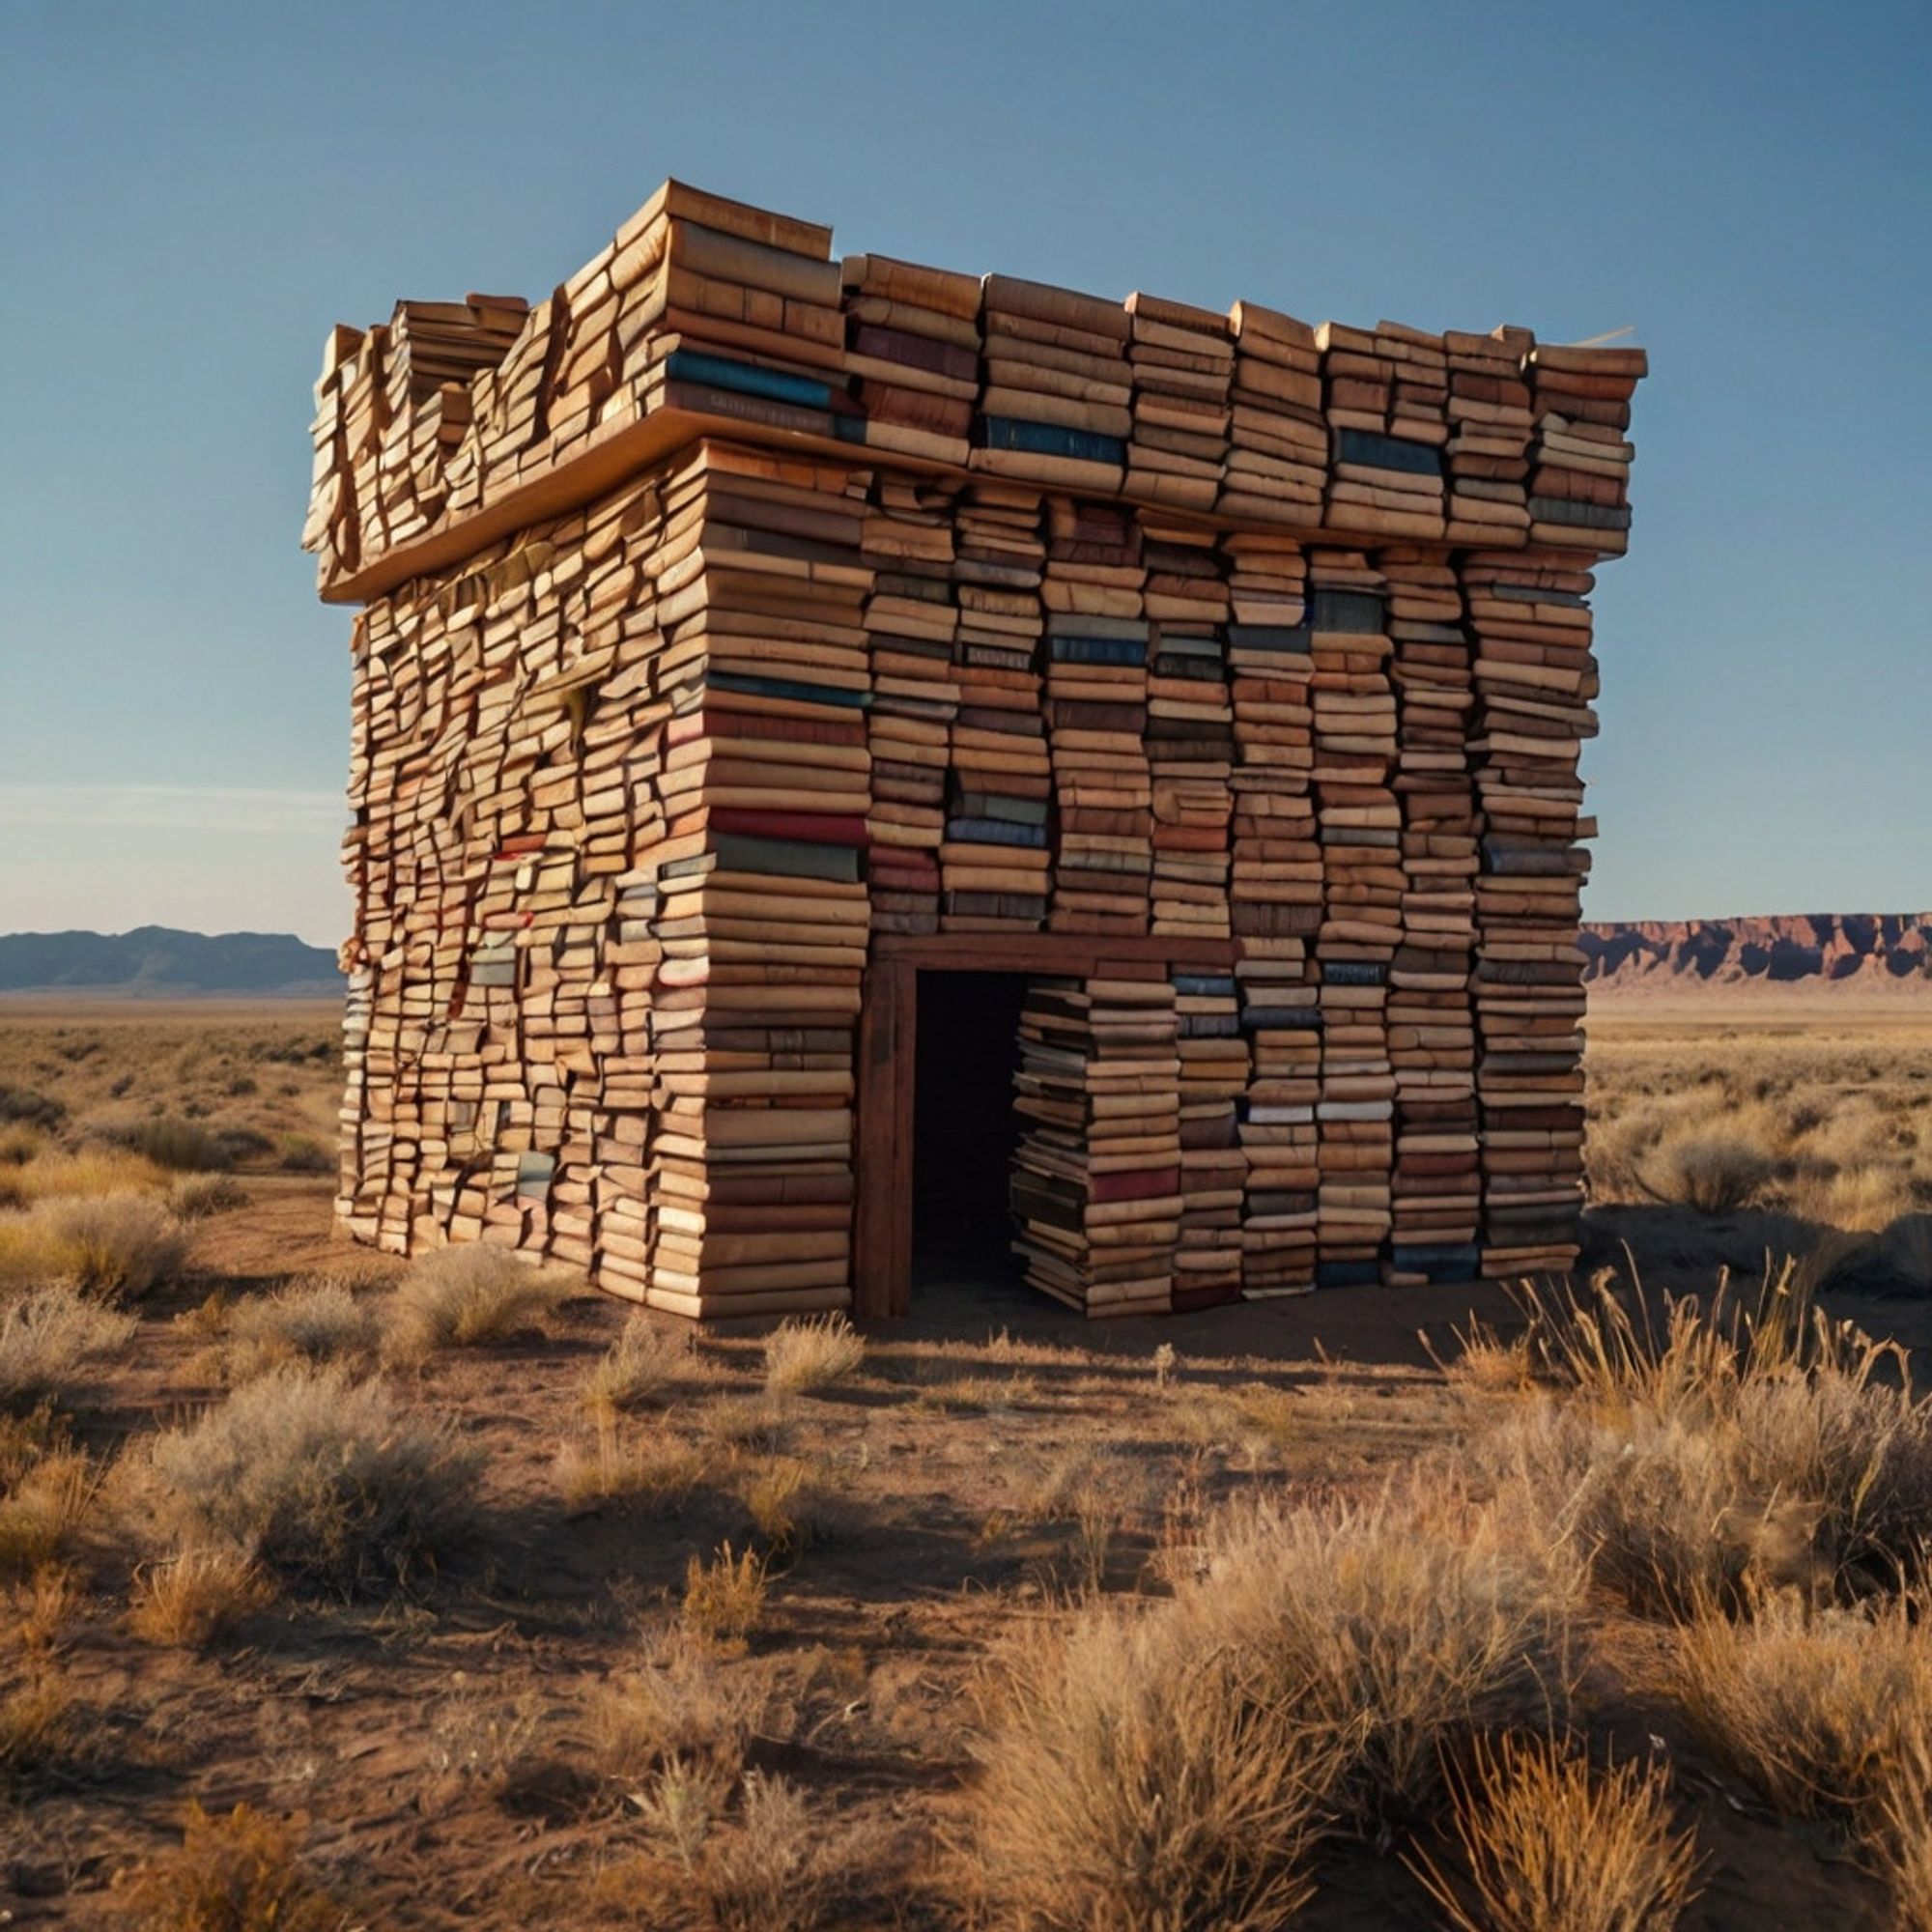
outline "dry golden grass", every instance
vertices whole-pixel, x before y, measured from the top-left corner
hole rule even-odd
[[[147,1196],[123,1192],[47,1198],[23,1212],[0,1218],[0,1289],[26,1290],[59,1282],[91,1293],[122,1299],[137,1299],[177,1276],[187,1256],[187,1235],[160,1202]]]
[[[577,1515],[619,1499],[647,1509],[673,1510],[717,1471],[696,1448],[681,1439],[656,1431],[632,1433],[614,1419],[598,1425],[591,1445],[568,1442],[558,1451],[555,1466],[556,1481],[567,1510]]]
[[[129,1628],[146,1641],[162,1646],[201,1648],[219,1640],[249,1615],[273,1600],[272,1584],[252,1558],[224,1545],[189,1546],[137,1572],[128,1620]]]
[[[831,1527],[835,1517],[835,1492],[823,1465],[795,1456],[781,1456],[750,1465],[745,1473],[743,1492],[747,1512],[775,1555],[795,1556]]]
[[[1472,1750],[1469,1774],[1454,1782],[1454,1829],[1468,1882],[1461,1885],[1424,1854],[1410,1862],[1457,1932],[1670,1932],[1696,1894],[1694,1833],[1673,1826],[1665,1770],[1625,1763],[1598,1774],[1581,1755],[1543,1735],[1507,1735],[1498,1747],[1480,1742]]]
[[[773,1693],[767,1673],[757,1662],[725,1662],[709,1643],[681,1631],[673,1633],[642,1668],[618,1674],[596,1690],[586,1715],[591,1761],[601,1775],[622,1787],[633,1788],[676,1762],[698,1774],[714,1791],[727,1792],[742,1772],[748,1747],[767,1719]]]
[[[61,1764],[78,1748],[80,1708],[69,1682],[57,1669],[43,1661],[35,1662],[24,1677],[0,1689],[0,1789],[16,1785],[49,1766]]]
[[[191,1800],[180,1846],[150,1859],[116,1887],[116,1901],[133,1932],[339,1932],[350,1922],[348,1915],[304,1870],[298,1854],[305,1821],[273,1817],[242,1803],[225,1814],[210,1814]]]
[[[168,1179],[161,1169],[138,1154],[116,1149],[89,1148],[74,1151],[47,1149],[22,1165],[13,1165],[0,1172],[0,1208],[28,1208],[43,1201],[158,1191]]]
[[[558,1270],[539,1267],[508,1249],[469,1243],[435,1251],[415,1262],[395,1291],[388,1310],[384,1346],[384,1356],[399,1363],[419,1362],[442,1349],[499,1344],[534,1327],[568,1294],[582,1287],[579,1279]]]
[[[757,1630],[764,1614],[768,1589],[766,1561],[751,1548],[735,1555],[728,1541],[722,1545],[707,1563],[694,1553],[688,1561],[682,1605],[683,1626],[693,1634],[722,1646],[742,1646]]]
[[[808,1393],[829,1388],[858,1370],[865,1356],[865,1343],[843,1316],[831,1315],[820,1318],[788,1320],[781,1323],[764,1341],[765,1387],[774,1395]]]
[[[1563,1639],[1568,1583],[1512,1547],[1496,1519],[1437,1479],[1363,1502],[1302,1506],[1266,1497],[1231,1512],[1210,1531],[1205,1565],[1164,1604],[1133,1613],[1103,1600],[1088,1605],[1060,1637],[1036,1634],[1018,1643],[993,1705],[974,1805],[982,1882],[1004,1911],[1045,1927],[1251,1928],[1279,1924],[1310,1893],[1309,1854],[1328,1829],[1365,1830],[1416,1815],[1439,1787],[1442,1749],[1481,1727],[1514,1719],[1543,1720],[1568,1699]]]
[[[180,1174],[167,1187],[163,1198],[169,1212],[184,1223],[200,1221],[215,1214],[233,1211],[247,1205],[250,1197],[242,1185],[226,1174]]]
[[[240,1388],[193,1423],[156,1438],[153,1460],[186,1540],[222,1543],[254,1555],[276,1575],[340,1588],[392,1584],[435,1561],[469,1528],[477,1453],[457,1442],[449,1428],[401,1411],[381,1384],[349,1382],[338,1369],[297,1366],[272,1372]]]
[[[697,1877],[714,1924],[723,1932],[807,1932],[822,1923],[832,1901],[838,1868],[822,1828],[800,1790],[781,1776],[750,1772],[743,1777],[737,1830],[709,1837]]]
[[[25,1293],[0,1310],[0,1406],[16,1410],[65,1394],[83,1367],[120,1349],[133,1333],[135,1321],[66,1286],[52,1286]]]
[[[1516,1408],[1478,1452],[1523,1498],[1524,1511],[1563,1532],[1603,1580],[1638,1610],[1682,1617],[1712,1602],[1737,1606],[1762,1587],[1793,1587],[1848,1600],[1923,1572],[1932,1526],[1932,1401],[1887,1378],[1896,1352],[1815,1309],[1788,1264],[1744,1295],[1724,1282],[1705,1304],[1666,1297],[1661,1317],[1638,1293],[1621,1297],[1606,1275],[1577,1296],[1522,1291],[1534,1348],[1560,1390]]]
[[[1594,1009],[1586,1062],[1590,1194],[1596,1205],[1672,1202],[1696,1214],[1736,1215],[1747,1208],[1796,1219],[1812,1229],[1780,1229],[1779,1243],[1825,1249],[1826,1275],[1920,1293],[1932,1288],[1932,1027],[1899,1025],[1878,1033],[1823,1006],[1801,1025],[1741,1010],[1701,1023],[1643,1018],[1640,1009]]]
[[[65,1448],[49,1446],[8,1473],[5,1492],[0,1494],[0,1577],[30,1576],[64,1553],[78,1530],[87,1522],[99,1490],[99,1473],[86,1456]]]
[[[584,1379],[582,1401],[592,1416],[602,1422],[660,1400],[677,1381],[694,1374],[698,1361],[691,1330],[674,1328],[639,1311],[630,1317],[616,1341],[602,1355]]]
[[[297,1281],[271,1294],[243,1298],[227,1311],[223,1331],[222,1366],[227,1378],[238,1383],[295,1361],[315,1365],[340,1361],[347,1367],[373,1362],[381,1338],[381,1325],[372,1304],[356,1296],[345,1281],[327,1277]]]

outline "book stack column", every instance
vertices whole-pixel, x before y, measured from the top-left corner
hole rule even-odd
[[[1643,350],[1570,349],[1540,344],[1529,352],[1528,368],[1535,423],[1528,488],[1529,542],[1557,548],[1572,547],[1602,555],[1626,553],[1631,519],[1628,489],[1634,447],[1626,438],[1634,387],[1648,370]]]
[[[1052,783],[1037,661],[1043,625],[1038,594],[1045,554],[1039,498],[1032,492],[991,482],[977,485],[957,502],[953,580],[960,609],[955,652],[959,706],[952,726],[946,839],[941,849],[942,930],[988,932],[1037,930],[1046,920],[1051,868],[1047,829]]]
[[[953,553],[951,491],[891,476],[880,477],[865,523],[864,558],[874,574],[866,611],[872,699],[866,713],[870,765],[867,868],[872,928],[883,933],[928,934],[939,929],[940,852],[945,838],[949,739],[961,696],[954,662],[958,624],[952,575]]]
[[[1175,990],[1165,978],[1042,980],[1030,987],[1021,1021],[1015,1109],[1033,1124],[1023,1133],[1015,1161],[1011,1203],[1020,1227],[1014,1244],[1032,1284],[1089,1314],[1161,1313],[1172,1307],[1175,1249],[1181,1216],[1179,1081]]]
[[[1589,572],[1553,558],[1531,560],[1506,553],[1476,553],[1463,562],[1478,703],[1470,744],[1486,827],[1477,884],[1478,951],[1476,980],[1483,1186],[1483,1273],[1505,1275],[1572,1264],[1581,1200],[1583,959],[1576,942],[1590,824],[1579,816],[1583,793],[1577,768],[1581,739],[1594,731],[1595,663],[1590,650]]]
[[[1451,433],[1446,447],[1448,488],[1446,535],[1452,543],[1485,547],[1522,542],[1530,524],[1526,498],[1531,395],[1523,372],[1523,358],[1533,341],[1527,330],[1501,327],[1489,336],[1452,330],[1444,336],[1449,393],[1445,411]]]
[[[1132,319],[1119,302],[991,273],[982,283],[983,383],[970,466],[984,471],[1108,497],[1119,495],[1124,480],[1127,441],[1132,429],[1132,375],[1126,352]]]
[[[1474,1079],[1474,1029],[1470,1004],[1478,820],[1466,743],[1473,695],[1460,582],[1445,559],[1423,553],[1389,550],[1377,556],[1387,586],[1398,714],[1397,791],[1402,808],[1403,941],[1392,961],[1387,1011],[1397,1107],[1389,1279],[1413,1283],[1472,1279],[1476,1268],[1480,1184]]]
[[[1442,453],[1448,440],[1446,360],[1438,338],[1387,323],[1371,332],[1326,322],[1316,332],[1322,358],[1325,411],[1332,437],[1326,503],[1330,524],[1397,538],[1439,539],[1443,535],[1446,499]]]
[[[1129,354],[1132,381],[1131,437],[1126,453],[1125,494],[1138,501],[1204,512],[1213,511],[1221,489],[1228,451],[1235,355],[1228,317],[1136,292],[1123,304],[1132,324]]]
[[[1302,1292],[1314,1284],[1319,1177],[1316,1108],[1321,1090],[1321,1010],[1310,966],[1311,944],[1321,921],[1322,867],[1310,785],[1315,762],[1305,553],[1290,539],[1239,533],[1223,540],[1230,562],[1228,647],[1235,750],[1232,786],[1230,910],[1240,956],[1236,968],[1242,1030],[1251,1053],[1251,1084],[1238,1109],[1239,1136],[1246,1165],[1242,1239],[1244,1293],[1253,1295]]]
[[[979,278],[871,255],[852,255],[840,264],[847,344],[844,366],[854,379],[854,395],[864,418],[867,447],[965,468],[980,389]]]
[[[1386,1025],[1387,971],[1401,937],[1401,904],[1406,879],[1400,864],[1400,811],[1391,783],[1398,743],[1383,580],[1361,553],[1317,550],[1311,555],[1315,793],[1323,868],[1323,910],[1317,955],[1321,964],[1322,1030],[1321,1096],[1319,1108],[1321,1285],[1342,1286],[1380,1279],[1379,1255],[1390,1226],[1394,1083]]]
[[[1231,311],[1230,324],[1236,351],[1231,385],[1230,445],[1218,508],[1226,515],[1315,526],[1320,525],[1326,483],[1330,434],[1324,413],[1321,357],[1312,327],[1291,317],[1237,300]]]
[[[1248,1046],[1241,1028],[1237,983],[1233,974],[1176,973],[1174,982],[1178,1033],[1181,1209],[1174,1259],[1173,1306],[1178,1310],[1202,1308],[1236,1298],[1243,1285],[1243,1210],[1248,1165],[1240,1144],[1237,1111],[1248,1091],[1251,1067]]]
[[[864,560],[864,479],[840,469],[771,463],[709,444],[668,489],[666,538],[648,559],[665,643],[659,669],[673,709],[664,778],[666,838],[654,849],[660,896],[660,1111],[651,1169],[659,1211],[647,1299],[674,1313],[704,1317],[842,1306],[849,1297],[853,1026],[867,947],[867,895],[859,874],[869,804],[867,601],[873,575]]]

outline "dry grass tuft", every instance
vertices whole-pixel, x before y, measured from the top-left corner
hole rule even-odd
[[[479,1244],[466,1244],[437,1250],[414,1263],[394,1293],[384,1346],[387,1358],[402,1363],[421,1361],[442,1348],[497,1345],[541,1323],[542,1318],[577,1286],[575,1278],[534,1265],[510,1250]]]
[[[1707,1214],[1731,1214],[1747,1207],[1763,1192],[1776,1172],[1776,1162],[1765,1149],[1742,1134],[1705,1129],[1662,1142],[1637,1173],[1642,1185],[1658,1200]]]
[[[835,1515],[835,1492],[822,1466],[797,1457],[777,1457],[748,1470],[744,1491],[745,1504],[752,1520],[776,1555],[793,1556],[831,1529]]]
[[[358,1300],[344,1282],[327,1277],[294,1283],[270,1295],[245,1297],[229,1309],[224,1328],[223,1370],[232,1382],[245,1381],[288,1363],[366,1362],[374,1357],[380,1339],[380,1322],[367,1301]]]
[[[253,1559],[225,1546],[186,1546],[173,1556],[137,1572],[128,1622],[130,1629],[146,1641],[164,1647],[202,1648],[225,1636],[244,1618],[273,1600],[273,1586]]]
[[[292,1367],[270,1373],[236,1391],[191,1425],[159,1436],[153,1458],[190,1541],[220,1541],[251,1553],[279,1576],[347,1588],[405,1580],[412,1569],[433,1562],[467,1530],[478,1455],[455,1441],[448,1428],[402,1412],[379,1383],[350,1383],[339,1370]]]
[[[0,1576],[19,1577],[31,1575],[56,1559],[88,1518],[99,1491],[99,1478],[94,1464],[82,1454],[49,1444],[24,1453],[7,1472],[5,1493],[0,1495]]]
[[[0,1207],[30,1207],[42,1201],[156,1191],[167,1182],[164,1172],[141,1156],[118,1150],[90,1148],[77,1151],[44,1151],[23,1165],[12,1166],[0,1173]],[[0,1245],[0,1263],[4,1263],[4,1247]]]
[[[832,1386],[860,1368],[865,1352],[865,1343],[843,1315],[829,1315],[821,1318],[787,1320],[764,1340],[765,1388],[773,1395],[815,1392]]]
[[[0,1222],[0,1286],[19,1291],[60,1282],[90,1293],[126,1300],[142,1296],[178,1273],[187,1254],[186,1235],[159,1202],[137,1194],[114,1193],[44,1199],[25,1213]]]
[[[750,1548],[735,1556],[728,1541],[722,1545],[708,1564],[694,1554],[688,1560],[682,1608],[683,1627],[696,1636],[724,1647],[742,1647],[758,1627],[764,1611],[768,1590],[766,1561]]]
[[[21,1167],[34,1160],[42,1151],[45,1144],[43,1132],[29,1122],[0,1122],[0,1167]]]
[[[835,1867],[820,1826],[799,1789],[781,1776],[750,1772],[743,1778],[738,1830],[710,1838],[699,1871],[700,1886],[712,1918],[721,1932],[804,1932],[822,1923],[833,1899]]]
[[[17,1410],[63,1394],[83,1364],[114,1350],[126,1343],[135,1328],[134,1319],[103,1306],[68,1287],[52,1286],[28,1293],[0,1312],[0,1406]]]
[[[614,1422],[599,1425],[591,1447],[569,1442],[559,1450],[555,1463],[558,1485],[568,1513],[582,1514],[619,1498],[655,1510],[673,1510],[686,1501],[710,1472],[706,1459],[688,1443],[663,1434],[628,1435]]]
[[[232,1211],[247,1205],[250,1197],[240,1183],[225,1174],[182,1174],[169,1184],[163,1197],[169,1212],[184,1223],[202,1220],[218,1213]]]
[[[156,1166],[176,1173],[203,1173],[218,1171],[227,1165],[227,1150],[220,1135],[203,1122],[175,1116],[160,1116],[144,1120],[99,1124],[93,1129],[113,1144],[139,1155]]]
[[[622,1785],[637,1786],[675,1761],[698,1773],[718,1791],[727,1791],[740,1775],[751,1741],[766,1720],[774,1693],[767,1670],[759,1662],[722,1662],[712,1646],[679,1631],[642,1669],[612,1679],[593,1696],[587,1715],[592,1760],[602,1775]]]
[[[1510,1736],[1499,1746],[1476,1745],[1469,1776],[1454,1781],[1454,1826],[1474,1896],[1472,1911],[1463,1890],[1423,1854],[1408,1861],[1457,1932],[1670,1932],[1696,1892],[1695,1832],[1673,1829],[1665,1770],[1626,1764],[1598,1775],[1583,1759],[1544,1736]]]
[[[993,1899],[1012,1917],[1067,1932],[1098,1924],[1185,1932],[1279,1925],[1311,1892],[1307,1861],[1321,1833],[1335,1824],[1358,1830],[1415,1815],[1436,1792],[1444,1744],[1485,1724],[1544,1719],[1566,1695],[1561,1585],[1509,1547],[1495,1520],[1437,1484],[1325,1511],[1264,1501],[1230,1515],[1214,1527],[1201,1573],[1181,1578],[1171,1601],[1139,1612],[1090,1603],[1059,1641],[1017,1644],[981,1749],[986,1773],[974,1797],[980,1870]]]
[[[1666,1299],[1662,1319],[1640,1296],[1627,1304],[1601,1276],[1585,1297],[1521,1293],[1542,1364],[1563,1391],[1520,1410],[1477,1453],[1497,1467],[1533,1517],[1556,1526],[1591,1563],[1598,1577],[1641,1612],[1684,1616],[1712,1602],[1739,1609],[1757,1589],[1787,1586],[1848,1599],[1923,1574],[1932,1527],[1932,1405],[1888,1378],[1895,1351],[1811,1308],[1789,1264],[1745,1297],[1723,1281],[1707,1305]]]
[[[228,1814],[210,1814],[190,1801],[182,1845],[149,1860],[116,1888],[128,1924],[141,1932],[336,1932],[348,1922],[344,1910],[304,1872],[298,1857],[304,1820],[279,1820],[241,1803]]]
[[[77,1702],[64,1676],[43,1662],[0,1693],[0,1788],[11,1787],[44,1768],[62,1763],[73,1754],[78,1746]]]
[[[1708,1609],[1683,1626],[1674,1636],[1675,1680],[1687,1715],[1713,1750],[1787,1815],[1867,1818],[1911,1769],[1916,1747],[1932,1735],[1932,1629],[1906,1601],[1866,1610],[1827,1609],[1814,1612],[1787,1594],[1762,1602],[1747,1624]]]
[[[628,1318],[618,1339],[608,1349],[585,1378],[582,1398],[586,1408],[601,1423],[659,1400],[673,1383],[691,1373],[697,1362],[692,1332],[674,1329],[639,1311]]]

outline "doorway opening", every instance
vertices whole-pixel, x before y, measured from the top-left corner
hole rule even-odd
[[[915,1285],[1018,1285],[1022,1272],[1010,1250],[1009,1183],[1021,1123],[1013,1106],[1019,1023],[1029,980],[1021,973],[922,971],[918,974],[913,1128],[912,1274]]]

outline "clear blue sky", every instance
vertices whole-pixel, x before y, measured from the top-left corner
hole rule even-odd
[[[327,325],[385,318],[395,298],[549,290],[592,252],[667,174],[837,226],[836,243],[1122,295],[1136,287],[1218,307],[1239,295],[1308,317],[1484,328],[1505,318],[1562,341],[1635,324],[1655,372],[1638,396],[1633,554],[1604,570],[1598,601],[1604,732],[1586,760],[1603,832],[1586,908],[1595,918],[1926,907],[1932,879],[1932,8],[1903,5],[901,5],[107,4],[10,0],[0,29],[0,929],[170,924],[287,929],[331,944],[348,923],[334,857],[346,743],[346,612],[318,606],[298,538],[308,482],[310,392]]]

